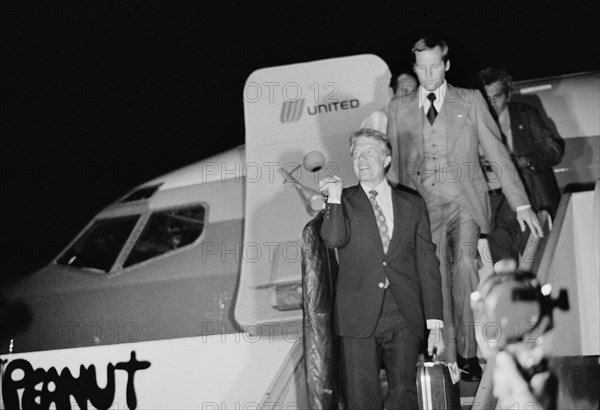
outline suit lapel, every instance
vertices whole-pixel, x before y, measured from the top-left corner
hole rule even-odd
[[[358,184],[356,185],[352,196],[353,205],[355,212],[361,217],[356,219],[356,225],[360,227],[359,232],[362,235],[367,239],[368,243],[372,243],[377,250],[383,254],[383,248],[379,231],[373,208],[366,193],[364,191],[362,187]],[[361,218],[364,222],[360,223]]]
[[[469,114],[470,109],[470,105],[467,101],[469,96],[461,95],[459,90],[449,84],[448,85],[443,108],[446,114],[447,155],[448,153],[448,157],[453,150],[460,135],[460,131]]]
[[[356,186],[352,195],[353,206],[356,213],[361,215],[361,218],[357,218],[356,224],[359,228],[359,233],[365,237],[369,243],[373,244],[377,251],[383,255],[383,248],[379,231],[373,208],[367,196],[360,184]],[[405,200],[396,189],[392,188],[392,201],[394,216],[394,227],[387,254],[394,252],[401,242],[407,231],[413,211],[413,204]],[[364,218],[362,224],[359,220]]]
[[[515,104],[511,104],[509,103],[507,107],[510,121],[510,125],[512,136],[512,143],[513,153],[516,155],[523,155],[521,154],[524,150],[522,145],[523,140],[520,136],[523,131],[523,120],[521,112]]]
[[[402,97],[405,98],[411,98],[405,105],[406,113],[398,118],[403,125],[403,129],[410,130],[408,138],[410,138],[410,147],[413,151],[422,152],[422,146],[423,142],[422,133],[422,119],[421,110],[419,109],[418,92],[414,92],[408,97]],[[403,157],[408,157],[410,156],[403,153]]]
[[[410,202],[406,201],[395,189],[392,189],[392,200],[394,215],[394,227],[390,244],[388,248],[388,254],[394,251],[400,244],[407,231],[410,219],[412,218],[413,206]]]

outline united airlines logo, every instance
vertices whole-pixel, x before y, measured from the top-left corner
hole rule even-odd
[[[304,99],[298,99],[300,100],[288,101],[283,101],[282,108],[280,118],[281,123],[293,123],[298,121],[301,117],[304,106]]]

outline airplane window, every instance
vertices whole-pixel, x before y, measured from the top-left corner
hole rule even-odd
[[[120,218],[97,220],[80,239],[57,261],[60,264],[76,267],[98,270],[104,272],[109,272],[116,260],[124,244],[131,233],[140,215]]]
[[[123,266],[127,267],[166,253],[192,243],[199,238],[203,231],[205,220],[205,208],[202,204],[192,207],[156,212],[152,214]]]
[[[161,186],[159,185],[152,186],[141,188],[134,191],[128,195],[119,202],[123,203],[130,202],[141,200],[149,199],[158,189]]]

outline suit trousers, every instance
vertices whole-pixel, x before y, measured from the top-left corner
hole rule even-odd
[[[477,288],[479,281],[479,276],[478,272],[482,264],[477,248],[480,232],[480,228],[473,216],[462,207],[459,198],[454,201],[440,204],[427,203],[429,214],[433,241],[437,246],[436,253],[440,261],[440,270],[442,282],[443,309],[444,327],[443,332],[446,349],[441,359],[451,362],[455,362],[457,353],[463,357],[468,358],[477,357],[477,346],[474,327],[474,317],[470,303],[470,296]]]
[[[384,297],[379,318],[373,334],[368,337],[360,338],[343,336],[339,338],[343,361],[343,375],[347,409],[384,409],[417,409],[416,366],[420,347],[422,339],[407,329],[404,319],[398,309],[390,289],[384,290]],[[380,371],[383,365],[386,369],[387,387],[387,393],[384,400]]]

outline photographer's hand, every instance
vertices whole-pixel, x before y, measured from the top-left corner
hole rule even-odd
[[[555,410],[556,406],[557,379],[553,373],[549,370],[545,361],[542,346],[532,348],[524,342],[509,345],[506,349],[498,352],[495,358],[495,365],[493,375],[494,388],[493,393],[498,399],[500,408],[510,408]]]
[[[541,409],[542,407],[533,394],[528,383],[522,376],[518,369],[515,359],[511,354],[505,351],[499,351],[495,358],[495,365],[493,375],[493,394],[498,400],[498,405],[501,409],[516,408],[520,408]]]

